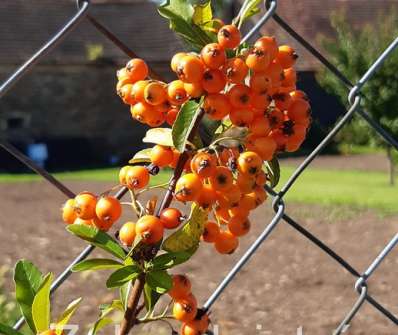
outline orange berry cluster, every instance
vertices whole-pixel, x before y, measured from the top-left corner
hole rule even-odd
[[[62,209],[62,215],[63,219],[66,224],[84,224],[97,227],[98,229],[106,231],[110,229],[113,224],[121,217],[122,209],[119,200],[111,196],[104,196],[98,197],[89,192],[81,192],[73,199],[68,199]]]
[[[162,82],[146,79],[149,69],[142,59],[133,59],[127,63],[126,67],[118,71],[118,79],[117,90],[124,102],[131,105],[131,113],[134,118],[153,127],[159,126],[166,121],[169,125],[173,124],[181,105],[191,98],[205,97],[203,108],[210,119],[223,120],[228,116],[233,125],[250,129],[245,145],[250,149],[257,152],[265,160],[270,160],[276,151],[292,152],[297,150],[305,139],[310,122],[310,105],[305,93],[296,89],[297,74],[293,67],[297,57],[294,49],[286,45],[278,46],[275,37],[264,36],[257,40],[252,48],[245,49],[232,58],[227,58],[227,49],[237,49],[240,42],[240,31],[233,25],[224,25],[218,32],[218,43],[210,43],[201,50],[200,55],[181,52],[174,55],[171,61],[171,67],[179,79],[167,84]]]
[[[175,319],[182,322],[180,335],[200,335],[205,333],[209,326],[210,321],[208,315],[197,309],[197,301],[191,290],[191,281],[184,275],[178,274],[180,275],[174,275],[172,279],[173,284],[168,293],[174,301],[173,308],[173,315]]]
[[[251,225],[248,217],[250,212],[266,201],[267,195],[263,187],[268,179],[262,168],[263,162],[258,153],[251,151],[245,151],[241,154],[236,148],[230,149],[221,147],[213,150],[199,152],[193,157],[190,164],[191,172],[185,174],[178,179],[175,190],[175,198],[183,202],[192,201],[213,214],[215,221],[210,221],[206,223],[203,236],[203,241],[213,243],[217,251],[222,254],[229,254],[234,252],[239,244],[238,238],[245,235],[249,232]],[[223,225],[227,229],[222,229]]]

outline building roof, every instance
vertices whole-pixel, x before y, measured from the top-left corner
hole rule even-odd
[[[345,10],[347,14],[347,18],[350,24],[355,28],[360,27],[366,24],[375,24],[378,14],[388,11],[392,7],[398,8],[398,0],[379,0],[375,1],[361,0],[279,0],[277,8],[277,14],[301,35],[317,48],[322,50],[319,40],[320,34],[331,38],[334,34],[330,22],[330,16],[333,11],[340,10]],[[297,63],[298,70],[313,70],[319,67],[320,63],[295,40],[289,35],[274,21],[271,20],[267,22],[262,30],[263,34],[271,35],[275,36],[280,44],[288,44],[295,47],[300,57]],[[392,35],[391,39],[395,38]]]
[[[155,3],[144,0],[92,0],[90,12],[104,24],[141,57],[150,62],[168,62],[175,52],[183,49],[182,43],[168,27],[168,22],[157,14]],[[2,0],[0,4],[0,64],[19,64],[25,60],[56,32],[61,28],[63,24],[76,10],[75,0],[37,0],[33,1],[19,0]],[[392,6],[398,6],[398,0],[279,0],[277,12],[285,21],[319,49],[318,35],[333,36],[329,18],[332,11],[343,8],[347,10],[349,20],[354,27],[367,23],[374,24],[377,12],[388,9]],[[42,61],[42,63],[73,64],[88,63],[88,50],[97,48],[102,49],[102,58],[121,63],[125,62],[126,56],[101,35],[87,21],[83,21],[78,28]],[[262,30],[262,34],[275,35],[280,43],[293,45],[297,50],[300,58],[297,64],[298,70],[315,70],[319,65],[318,61],[276,24],[272,19]]]
[[[62,25],[77,11],[75,1],[69,0],[37,0],[33,1],[19,0],[0,1],[0,64],[18,64],[25,60],[55,33],[62,27]],[[149,61],[157,62],[168,61],[175,52],[182,49],[181,43],[168,26],[168,22],[157,14],[156,5],[152,2],[141,0],[93,0],[89,12],[112,31],[135,52],[141,57]],[[70,64],[87,62],[88,49],[92,46],[103,47],[102,58],[125,62],[126,56],[104,37],[87,21],[83,21],[64,41],[42,61],[46,63],[65,63]]]

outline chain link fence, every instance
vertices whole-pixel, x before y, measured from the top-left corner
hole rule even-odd
[[[347,89],[348,107],[347,111],[327,135],[294,172],[279,192],[266,186],[266,190],[273,198],[273,207],[275,214],[272,220],[226,276],[210,296],[204,305],[204,310],[209,310],[229,284],[270,235],[276,226],[285,222],[323,251],[342,266],[356,279],[354,289],[358,292],[359,298],[353,305],[352,309],[342,316],[342,321],[333,334],[338,335],[344,333],[353,319],[365,302],[370,304],[393,323],[398,326],[398,317],[386,308],[371,295],[367,284],[368,280],[398,243],[398,233],[394,236],[365,271],[361,272],[356,269],[347,261],[286,213],[284,197],[305,170],[355,114],[359,115],[387,142],[398,151],[398,141],[391,136],[385,129],[361,108],[361,89],[368,82],[383,63],[398,46],[398,36],[394,39],[358,82],[353,83],[342,73],[308,41],[297,32],[277,14],[277,0],[267,0],[266,5],[267,9],[265,13],[244,38],[243,42],[253,37],[268,20],[272,19],[285,31],[304,47],[320,62],[338,78]],[[26,74],[48,53],[53,49],[86,18],[95,28],[128,56],[132,58],[137,56],[131,49],[88,12],[90,5],[88,0],[79,0],[77,13],[69,19],[60,31],[56,34],[26,62],[9,77],[0,87],[0,98],[4,96],[11,87]],[[74,193],[45,170],[37,165],[21,152],[8,142],[1,141],[0,146],[32,170],[48,181],[68,198],[75,197]],[[51,295],[55,292],[71,274],[71,270],[74,265],[88,257],[95,247],[91,245],[83,250],[65,269],[54,281],[51,288]],[[124,188],[117,193],[117,198],[121,199],[128,190]],[[18,330],[25,321],[22,317],[13,327]],[[152,78],[158,79],[160,77],[155,73],[150,73]]]

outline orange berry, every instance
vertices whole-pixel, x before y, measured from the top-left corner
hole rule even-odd
[[[243,205],[239,204],[239,205],[232,207],[228,210],[228,211],[230,217],[231,218],[235,216],[239,216],[248,217],[250,213],[250,212],[249,208],[245,208]],[[228,222],[227,223],[228,225]]]
[[[173,107],[169,109],[166,115],[166,122],[171,126],[173,125],[177,117],[179,110],[179,108],[175,107]]]
[[[261,171],[262,169],[263,161],[260,156],[256,153],[251,151],[246,151],[241,154],[238,159],[237,162],[238,169],[240,173],[244,174],[255,175]]]
[[[242,193],[249,193],[253,191],[255,186],[256,186],[256,180],[254,176],[250,175],[243,174],[239,173],[236,182],[240,189]]]
[[[229,230],[233,235],[238,237],[246,235],[250,230],[251,226],[251,224],[248,218],[243,216],[232,216],[228,223],[228,228]]]
[[[279,62],[284,69],[291,68],[295,63],[298,57],[298,55],[296,54],[294,49],[289,46],[285,45],[283,45],[279,47],[277,57],[278,62]]]
[[[206,96],[204,102],[203,107],[205,112],[209,117],[210,118],[214,120],[220,120],[222,119],[230,113],[231,107],[228,99],[225,94],[216,93],[214,94],[210,94]]]
[[[183,215],[182,215],[181,211],[175,208],[164,208],[160,214],[160,220],[161,220],[164,227],[164,228],[169,229],[173,229],[177,227],[181,224]]]
[[[162,239],[163,235],[164,229],[163,225],[160,219],[155,216],[151,215],[144,215],[137,221],[136,226],[136,235],[141,237],[143,243],[148,244],[154,244],[158,242]]]
[[[150,105],[144,102],[139,102],[131,106],[131,110],[130,111],[133,118],[142,123],[145,123],[152,118],[154,113],[156,113],[153,107],[153,106]]]
[[[78,218],[84,219],[85,220],[89,220],[94,218],[95,216],[95,209],[97,201],[97,200],[96,196],[88,192],[84,192],[77,195],[74,200],[74,210]]]
[[[126,68],[130,78],[134,82],[145,79],[148,75],[148,67],[144,60],[137,58],[133,59],[132,59],[127,63]]]
[[[127,165],[127,166],[122,167],[119,172],[119,182],[120,184],[125,186],[127,185],[126,178],[127,173],[131,166]]]
[[[308,101],[309,100],[307,94],[304,92],[300,90],[295,90],[291,92],[290,93],[290,94],[293,100],[299,99],[303,99]]]
[[[153,106],[153,107],[147,115],[145,120],[147,124],[151,127],[158,127],[162,124],[163,124],[166,119],[166,115],[162,112],[163,108],[158,108],[162,105],[157,105],[159,106]]]
[[[136,102],[142,102],[146,103],[145,98],[145,88],[149,85],[149,81],[147,80],[142,80],[135,82],[133,86],[132,85],[131,93]]]
[[[238,108],[246,108],[250,106],[250,102],[251,92],[249,87],[245,85],[241,84],[236,84],[228,91],[227,95],[230,103],[233,107]]]
[[[230,218],[229,209],[224,207],[218,206],[217,206],[215,210],[215,215],[217,219],[221,221],[222,224],[226,224]]]
[[[121,228],[119,232],[119,238],[122,243],[127,246],[130,247],[132,246],[135,240],[136,234],[136,230],[135,223],[133,222],[126,222]]]
[[[238,205],[241,198],[241,191],[238,185],[237,184],[233,184],[228,191],[224,194],[222,194],[222,195],[227,203],[228,208],[229,207],[233,207]]]
[[[104,196],[99,199],[96,205],[96,217],[100,220],[106,222],[109,226],[109,227],[116,221],[120,218],[122,211],[121,205],[119,201],[119,200],[114,197],[110,196]]]
[[[267,198],[267,194],[263,186],[257,186],[256,185],[255,190],[256,207],[260,206],[263,202],[264,203]]]
[[[254,47],[250,52],[246,58],[246,64],[248,68],[255,72],[262,72],[266,71],[272,60],[269,53],[268,52],[261,49]]]
[[[287,68],[289,69],[284,69],[283,74],[282,86],[287,87],[294,87],[296,84],[297,80],[297,76],[296,71],[292,68]]]
[[[174,80],[168,84],[167,91],[168,99],[172,104],[176,105],[180,105],[184,103],[188,98],[188,95],[184,87],[184,83],[180,80]]]
[[[165,84],[158,81],[153,81],[146,85],[146,86],[144,90],[144,96],[145,102],[146,102],[151,105],[159,105],[167,101],[167,93],[165,88]]]
[[[194,320],[195,317],[197,313],[197,302],[195,297],[192,294],[188,296],[181,299],[176,300],[173,306],[173,315],[176,320],[186,323]]]
[[[191,171],[196,174],[202,178],[206,178],[209,177],[215,173],[217,164],[216,158],[210,154],[205,152],[198,152],[192,159],[190,164],[191,168]]]
[[[145,167],[141,166],[133,166],[127,171],[126,176],[126,181],[128,188],[133,189],[141,189],[147,186],[148,183],[150,178],[148,170]]]
[[[256,109],[261,110],[266,110],[270,104],[272,100],[272,99],[268,94],[264,93],[259,93],[253,92],[251,96],[251,106]]]
[[[218,166],[216,169],[215,173],[211,176],[210,175],[209,180],[210,184],[214,190],[224,192],[228,190],[233,184],[233,176],[231,170],[224,166]]]
[[[256,151],[261,157],[262,160],[267,161],[271,160],[273,157],[277,148],[277,145],[273,138],[269,136],[264,136],[266,137],[260,137],[256,139],[255,138],[254,144]]]
[[[263,171],[261,171],[256,177],[256,185],[259,186],[264,186],[266,184],[267,180],[267,176],[265,172]]]
[[[274,60],[269,65],[266,69],[264,73],[266,75],[271,79],[272,87],[277,87],[281,86],[282,81],[284,77],[283,69],[279,62]]]
[[[245,62],[241,58],[237,57],[236,58],[232,58],[227,60],[226,64],[223,69],[226,76],[228,82],[238,84],[243,82],[243,81],[246,77],[248,73],[248,68]]]
[[[219,44],[215,43],[210,43],[205,46],[201,51],[201,58],[203,62],[208,68],[213,69],[218,69],[225,64],[226,60],[226,54],[224,48],[222,48]]]
[[[119,90],[118,88],[117,93],[125,104],[132,105],[136,103],[136,101],[132,93],[132,89],[133,85],[131,84],[125,84],[127,85],[123,85]]]
[[[177,275],[173,275],[172,278],[172,287],[168,292],[169,295],[175,300],[182,299],[186,297],[189,297],[191,293],[191,283],[189,279],[184,275],[179,274]]]
[[[271,127],[273,129],[278,128],[282,125],[284,118],[282,111],[277,108],[275,108],[270,111],[267,116]]]
[[[174,55],[171,60],[171,69],[175,72],[177,72],[178,65],[182,58],[186,56],[187,54],[184,52],[179,52]]]
[[[254,192],[250,192],[243,195],[242,196],[239,205],[240,206],[243,208],[248,209],[246,210],[250,211],[256,208],[256,195]]]
[[[75,206],[75,200],[73,199],[68,199],[65,203],[62,208],[62,215],[63,221],[67,224],[73,224],[77,217],[74,206]]]
[[[226,84],[226,78],[223,72],[217,69],[206,69],[203,75],[203,78],[201,82],[203,89],[209,93],[217,93],[224,89],[224,88]]]
[[[272,140],[273,139],[276,144],[277,151],[278,150],[284,150],[288,137],[284,135],[283,131],[280,129],[274,129],[276,130],[272,130],[269,136]]]
[[[310,105],[307,100],[301,99],[295,99],[290,105],[287,111],[287,114],[290,119],[294,121],[297,120],[304,119],[308,117],[310,113]]]
[[[253,136],[264,136],[268,135],[271,129],[270,124],[268,118],[264,116],[260,116],[255,118],[254,119],[249,126],[249,130]]]
[[[253,121],[254,115],[252,110],[247,108],[245,109],[232,109],[229,116],[231,121],[233,125],[240,127],[246,127]]]
[[[270,60],[272,60],[276,58],[278,54],[278,46],[275,37],[264,36],[260,38],[255,42],[254,47],[260,49],[264,52],[268,53],[269,55]]]
[[[241,35],[240,32],[236,26],[232,25],[224,25],[219,31],[217,36],[218,38],[218,42],[221,47],[225,49],[232,49],[236,48],[239,44],[241,39]]]
[[[173,160],[173,152],[171,148],[169,147],[164,146],[160,145],[155,145],[151,150],[149,154],[152,163],[160,167],[164,167],[169,165]]]
[[[204,65],[200,58],[196,56],[192,55],[187,55],[182,57],[178,63],[177,70],[176,72],[179,78],[180,79],[185,82],[192,83],[199,82],[203,77],[204,69]]]
[[[292,99],[290,95],[291,94],[285,93],[275,93],[272,98],[274,99],[275,105],[278,109],[283,110],[287,110],[292,102]]]
[[[202,207],[203,209],[207,209],[211,207],[216,201],[217,199],[217,195],[215,191],[210,185],[204,184],[202,189],[199,195],[196,200],[196,203]]]
[[[237,237],[230,232],[228,231],[221,231],[218,235],[214,244],[217,251],[222,254],[231,254],[236,250],[239,245],[239,241]]]
[[[176,167],[181,154],[174,148],[172,148],[173,154],[173,160],[170,164],[170,167],[174,169]]]
[[[205,224],[204,229],[202,236],[203,241],[210,243],[212,243],[216,240],[219,233],[220,233],[220,229],[217,223],[216,223],[212,221],[209,221]]]
[[[177,200],[185,202],[186,201],[194,201],[199,195],[203,187],[200,177],[193,173],[187,173],[179,178],[176,184],[175,192],[175,196]]]
[[[184,88],[186,92],[190,97],[194,98],[198,98],[202,96],[204,91],[203,90],[202,84],[199,82],[195,82],[197,83],[184,83]]]
[[[272,82],[271,78],[264,73],[253,73],[250,78],[250,80],[249,84],[252,91],[259,93],[268,93],[270,90],[272,86]]]

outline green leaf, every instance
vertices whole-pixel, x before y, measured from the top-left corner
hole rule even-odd
[[[4,324],[0,323],[0,334],[9,335],[23,335],[23,334],[15,330],[11,327]]]
[[[92,327],[90,329],[88,333],[88,335],[95,335],[99,331],[108,325],[112,324],[115,322],[110,318],[100,318],[100,319],[96,321]]]
[[[260,0],[246,0],[243,4],[239,13],[238,17],[233,20],[234,23],[238,23],[238,27],[240,28],[244,22],[248,20],[248,19],[261,11],[259,7],[259,5],[263,2]]]
[[[124,306],[121,300],[113,300],[111,304],[103,304],[99,307],[101,311],[100,317],[103,318],[108,315],[115,310],[124,311]]]
[[[85,225],[75,225],[71,224],[73,225],[68,225],[66,229],[73,234],[90,243],[104,250],[118,258],[123,260],[126,255],[125,251],[123,250],[117,242],[106,233],[96,228]]]
[[[172,288],[172,277],[164,270],[160,270],[158,271],[152,271],[146,274],[146,282],[151,288],[151,289],[160,294],[164,294]]]
[[[169,128],[153,128],[148,130],[145,136],[142,141],[148,143],[152,143],[170,147],[174,146],[173,145],[172,134],[172,130]]]
[[[157,302],[161,296],[161,294],[155,291],[146,283],[145,282],[144,289],[144,295],[145,307],[148,313],[152,312]]]
[[[193,22],[192,18],[194,11],[192,6],[189,1],[181,0],[169,0],[163,5],[158,7],[159,14],[169,20],[170,24],[170,28],[174,31],[188,43],[194,51],[198,51],[207,44],[212,42],[213,40],[204,30]]]
[[[193,254],[198,246],[200,241],[200,238],[203,232],[205,223],[208,215],[206,211],[196,204],[193,204],[191,210],[190,216],[188,220],[185,225],[168,237],[163,243],[162,248],[169,252],[187,252]]]
[[[152,264],[153,269],[156,270],[163,270],[168,269],[183,263],[190,259],[192,255],[192,253],[188,252],[171,252],[160,255],[153,259]]]
[[[120,298],[125,311],[127,308],[127,302],[128,298],[131,288],[131,282],[127,282],[121,286],[119,290]]]
[[[136,153],[135,154],[132,159],[129,160],[130,165],[131,164],[135,164],[150,163],[151,161],[149,154],[152,149],[153,148],[148,148],[141,150]]]
[[[194,12],[192,18],[193,22],[198,25],[202,25],[212,20],[213,17],[211,5],[211,1],[208,1],[202,4],[198,4],[194,6]]]
[[[39,333],[49,329],[50,325],[50,295],[51,283],[53,279],[53,274],[49,272],[45,277],[40,287],[33,300],[32,309],[32,316],[34,323],[36,331]]]
[[[16,287],[16,299],[20,307],[22,315],[23,315],[29,326],[34,333],[36,332],[32,316],[32,304],[35,296],[39,288],[42,281],[42,274],[37,267],[36,267],[30,262],[25,260],[21,260],[16,263],[14,274],[14,279]]]
[[[273,188],[279,183],[280,177],[280,167],[279,162],[276,156],[270,161],[267,161],[266,163],[266,167],[267,173],[270,179],[270,187]]]
[[[175,121],[173,125],[172,132],[172,139],[174,146],[179,152],[183,152],[187,143],[188,137],[194,125],[201,108],[202,102],[198,103],[192,100],[185,103],[180,110]]]
[[[60,335],[63,333],[63,329],[65,325],[67,325],[70,319],[73,315],[77,309],[79,305],[83,298],[79,298],[71,302],[62,314],[58,319],[55,327],[56,335]]]
[[[105,285],[109,288],[119,287],[123,285],[127,282],[135,280],[139,275],[142,271],[137,265],[129,265],[121,268],[112,273],[108,279]]]
[[[92,270],[113,269],[116,269],[124,266],[123,265],[123,264],[114,260],[110,259],[88,259],[90,260],[85,260],[80,262],[74,266],[73,265],[72,271],[75,272],[85,271]]]
[[[177,14],[183,19],[186,21],[190,21],[191,20],[194,13],[194,9],[192,5],[189,1],[185,0],[167,0],[167,1],[159,7],[162,8],[166,8],[170,11],[175,14]]]
[[[206,115],[205,114],[200,125],[199,130],[200,136],[203,142],[203,145],[206,146],[210,145],[214,138],[215,131],[220,127],[221,121],[216,121],[211,119]]]

